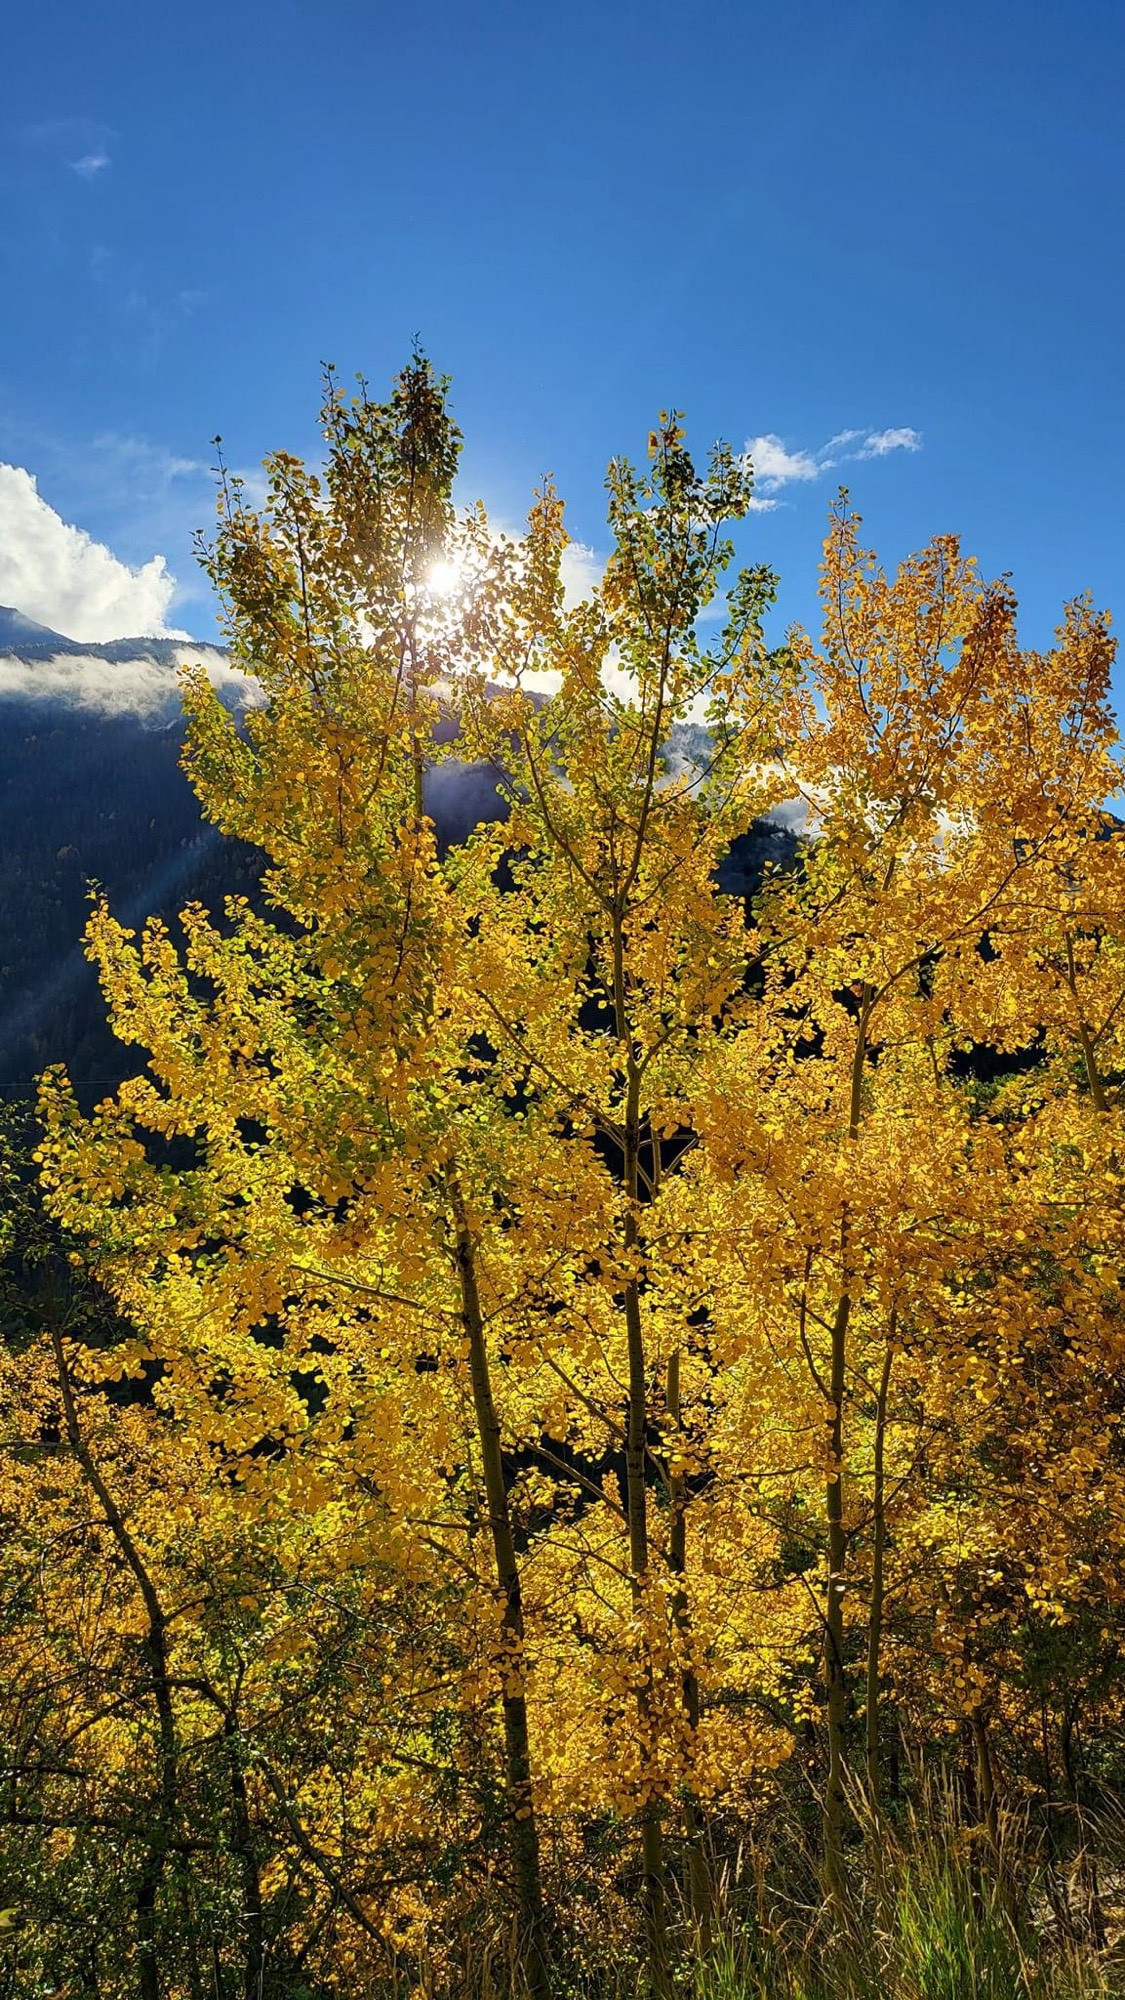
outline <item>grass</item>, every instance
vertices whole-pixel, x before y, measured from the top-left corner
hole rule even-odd
[[[682,1991],[693,2000],[1105,2000],[1125,1993],[1125,1958],[1092,1947],[1081,1912],[1063,1907],[1066,1925],[1059,1923],[1060,1893],[1048,1895],[1045,1867],[1017,1826],[1005,1828],[999,1857],[977,1835],[914,1821],[897,1834],[870,1835],[853,1867],[853,1901],[844,1916],[832,1924],[823,1908],[796,1909],[760,1890],[756,1910],[739,1912],[733,1898],[721,1914],[718,1945],[707,1955],[692,1954],[682,1970]]]
[[[850,1907],[833,1921],[799,1864],[757,1854],[723,1875],[716,1893],[710,1945],[705,1951],[682,1924],[670,1987],[671,2000],[1119,2000],[1125,2000],[1125,1945],[1098,1950],[1093,1944],[1077,1872],[1050,1880],[1041,1850],[1015,1820],[1001,1826],[998,1853],[980,1829],[965,1829],[948,1814],[911,1815],[899,1827],[872,1829],[852,1857]],[[455,1973],[450,1965],[407,1983],[394,2000],[521,2000],[510,1939],[488,1951],[467,1951]],[[560,2000],[653,2000],[638,1967],[636,1936],[606,1939],[602,1966],[558,1971],[552,1993]]]

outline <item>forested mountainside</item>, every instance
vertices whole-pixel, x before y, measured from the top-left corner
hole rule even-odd
[[[8,701],[0,705],[0,1084],[23,1084],[50,1061],[65,1060],[76,1080],[109,1081],[125,1072],[129,1057],[108,1030],[94,972],[84,958],[81,943],[91,882],[102,884],[124,921],[136,922],[153,910],[171,916],[192,898],[214,906],[225,894],[249,891],[258,877],[256,853],[205,828],[192,792],[179,767],[182,725],[147,728],[134,716],[93,716],[58,706]]]
[[[0,1086],[24,1085],[48,1063],[63,1059],[81,1082],[109,1081],[125,1072],[130,1058],[107,1030],[101,998],[81,945],[91,883],[100,883],[126,922],[156,910],[171,917],[190,898],[218,904],[224,894],[248,890],[258,878],[258,857],[238,843],[223,841],[205,826],[178,761],[183,739],[176,669],[188,658],[202,662],[232,707],[245,706],[246,682],[230,670],[220,648],[169,639],[131,639],[96,645],[76,641],[31,621],[13,607],[0,607]]]
[[[252,893],[260,877],[258,852],[206,826],[179,762],[184,740],[175,670],[185,656],[203,658],[232,707],[246,706],[246,685],[216,648],[157,638],[81,645],[0,606],[0,1087],[22,1087],[48,1064],[64,1060],[77,1083],[116,1082],[133,1067],[130,1055],[108,1030],[97,980],[81,949],[91,883],[104,887],[115,913],[130,925],[155,912],[172,921],[189,900],[217,909],[226,895]],[[477,821],[497,816],[500,805],[487,767],[440,763],[427,776],[427,802],[444,843],[462,840]],[[742,894],[768,854],[791,839],[782,826],[764,824],[738,841],[724,868],[724,886]]]

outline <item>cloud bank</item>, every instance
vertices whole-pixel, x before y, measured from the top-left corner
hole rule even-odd
[[[22,467],[0,462],[0,600],[68,637],[92,643],[134,636],[188,637],[167,625],[167,615],[176,585],[161,554],[132,569],[82,530],[69,524],[39,495],[34,477]]]
[[[880,430],[846,429],[812,450],[791,450],[777,434],[762,434],[745,441],[744,456],[755,474],[755,492],[750,504],[753,511],[771,511],[779,505],[777,494],[788,484],[813,481],[843,464],[883,458],[897,451],[916,452],[922,448],[921,434],[910,426],[901,426]]]
[[[70,653],[29,660],[17,654],[0,654],[0,702],[57,704],[101,718],[131,717],[152,728],[176,722],[183,710],[178,672],[182,666],[202,667],[225,705],[238,714],[261,703],[263,697],[258,682],[230,664],[218,647],[185,645],[171,648],[172,658],[107,659],[95,653]]]

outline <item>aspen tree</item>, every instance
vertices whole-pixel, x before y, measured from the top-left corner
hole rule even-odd
[[[547,490],[531,520],[531,542],[543,580],[534,623],[495,628],[492,669],[512,687],[506,696],[477,683],[468,740],[499,769],[512,814],[503,835],[481,836],[462,882],[474,884],[474,934],[464,969],[477,1019],[501,1066],[574,1130],[573,1146],[604,1156],[617,1183],[613,1236],[582,1245],[587,1266],[595,1259],[618,1323],[604,1322],[605,1348],[591,1392],[610,1432],[621,1416],[639,1756],[632,1783],[641,1826],[649,1971],[658,1991],[667,1982],[661,1660],[668,1651],[667,1618],[687,1645],[686,1492],[679,1458],[683,1417],[680,1356],[651,1263],[651,1245],[662,1233],[662,1195],[683,1151],[676,1132],[690,1121],[690,1067],[696,1042],[739,996],[745,963],[738,907],[715,893],[713,874],[728,842],[767,800],[778,713],[760,623],[775,583],[766,570],[743,570],[730,594],[716,643],[707,646],[699,631],[733,553],[723,527],[747,511],[751,479],[727,447],[716,447],[706,474],[695,471],[678,417],[665,415],[650,441],[647,477],[615,460],[607,478],[612,549],[601,582],[574,611],[562,608],[558,564],[564,540],[558,504]],[[697,1679],[688,1663],[680,1669],[678,1698],[691,1740],[698,1724]],[[714,732],[695,760],[677,754],[676,731],[706,718]],[[514,851],[509,883],[499,891],[494,866],[501,841]],[[699,1919],[705,1911],[697,1825],[692,1873]],[[662,1528],[653,1521],[654,1489],[663,1491]]]
[[[261,511],[228,479],[210,571],[226,597],[232,653],[263,690],[241,733],[198,678],[189,684],[189,771],[212,822],[263,850],[265,901],[130,932],[98,901],[87,941],[137,1073],[86,1117],[61,1075],[43,1081],[42,1185],[119,1315],[112,1342],[8,1360],[1,1425],[14,1453],[71,1383],[67,1489],[0,1487],[20,1538],[103,1505],[80,1460],[84,1439],[154,1587],[181,1800],[207,1799],[207,1864],[257,1912],[243,1970],[263,1964],[278,1881],[294,1883],[293,1956],[358,1992],[373,1952],[410,1969],[496,1916],[490,1883],[500,1877],[526,1985],[547,1992],[554,1923],[581,1863],[587,1940],[620,1952],[638,1878],[650,1985],[673,1984],[673,1864],[705,1938],[711,1841],[757,1829],[821,1762],[823,1886],[837,1918],[848,1897],[848,1786],[879,1798],[889,1772],[887,1705],[915,1748],[936,1737],[993,1830],[1008,1779],[1081,1804],[1083,1731],[1120,1724],[1113,1582],[1122,1544],[1120,1078],[1125,1065],[1120,853],[1101,804],[1116,788],[1106,623],[1079,602],[1046,655],[1020,649],[1010,588],[984,582],[948,536],[884,575],[841,502],[824,553],[824,634],[766,648],[769,572],[746,570],[720,603],[751,474],[725,446],[698,471],[676,416],[660,419],[646,471],[611,465],[609,561],[581,604],[564,602],[562,506],[548,485],[514,540],[450,503],[458,443],[439,382],[416,359],[384,405],[328,387],[324,477],[279,454]],[[437,734],[494,768],[510,817],[442,855],[425,808]],[[778,799],[804,801],[804,841],[744,910],[716,881],[730,841]],[[11,1712],[83,1639],[66,1556],[43,1609],[14,1617]],[[153,1645],[128,1729],[61,1697],[56,1733],[107,1742],[107,1822],[142,1740],[160,1793]],[[107,1627],[121,1657],[153,1612],[111,1522]],[[168,1787],[137,1854],[170,1938],[175,1870],[156,1847],[187,1815]],[[106,1386],[145,1380],[152,1400],[109,1425]],[[5,1557],[23,1583],[36,1564],[19,1542]]]
[[[330,1393],[317,1439],[341,1438],[378,1381],[437,1346],[439,1370],[468,1361],[501,1631],[494,1672],[503,1716],[512,1871],[525,1969],[533,1993],[546,1991],[546,1940],[527,1720],[520,1583],[482,1313],[479,1233],[454,1140],[458,1094],[448,1092],[464,1042],[442,1033],[442,978],[454,931],[422,792],[443,681],[462,666],[466,627],[441,587],[440,566],[455,550],[489,546],[479,517],[456,530],[449,496],[460,440],[428,363],[414,359],[386,405],[343,397],[330,377],[323,419],[330,452],[323,481],[285,453],[269,461],[270,499],[260,515],[224,476],[217,543],[204,559],[225,601],[232,659],[257,679],[265,699],[239,735],[202,677],[190,685],[188,771],[213,821],[265,849],[265,889],[281,923],[232,906],[225,931],[197,911],[186,913],[184,958],[159,926],[148,926],[140,947],[101,909],[89,932],[120,1034],[144,1044],[150,1069],[98,1115],[88,1151],[65,1095],[54,1100],[55,1131],[69,1134],[73,1220],[92,1221],[98,1196],[127,1201],[129,1220],[100,1225],[100,1271],[208,1424],[233,1451],[294,1450],[308,1423],[292,1368],[313,1369]],[[430,1479],[399,1476],[403,1507],[440,1512],[443,1411],[427,1445]],[[145,1145],[174,1133],[194,1143],[201,1167],[177,1179],[154,1166]],[[443,1399],[411,1374],[405,1429]],[[289,1367],[272,1366],[258,1329],[279,1323]],[[210,1370],[233,1389],[219,1412],[204,1388]],[[324,1475],[306,1455],[313,1498]],[[393,1470],[384,1458],[377,1476],[389,1491]],[[352,1269],[331,1268],[350,1248]]]
[[[759,900],[759,949],[776,1024],[771,1041],[755,1029],[744,1079],[749,1127],[768,1091],[789,1091],[802,1107],[777,1105],[749,1154],[791,1215],[797,1185],[808,1219],[790,1280],[795,1331],[825,1413],[823,1663],[828,1764],[824,1800],[824,1874],[830,1900],[842,1905],[850,1695],[845,1596],[852,1585],[849,1418],[859,1384],[866,1383],[876,1411],[876,1482],[884,1486],[887,1404],[880,1382],[897,1315],[914,1307],[889,1278],[882,1279],[880,1348],[872,1358],[856,1323],[903,1210],[880,1167],[898,1152],[893,1123],[915,1094],[921,1172],[945,1181],[948,1161],[969,1144],[949,1065],[967,1032],[1004,1044],[1013,1026],[1012,990],[993,974],[980,948],[992,928],[1027,930],[1026,896],[1071,847],[1075,775],[1105,778],[1105,706],[1096,683],[1106,667],[1095,621],[1069,621],[1048,676],[1015,643],[1014,602],[1006,584],[984,585],[953,539],[941,537],[889,579],[859,544],[857,520],[843,498],[834,513],[822,571],[824,630],[819,647],[797,632],[789,643],[807,675],[803,712],[784,749],[785,769],[808,811],[810,838],[802,866]],[[880,1527],[869,1631],[866,1767],[873,1782],[878,1768],[877,1687],[885,1537]],[[736,1138],[714,1130],[715,1157],[731,1159]],[[795,1138],[794,1116],[804,1121],[803,1144]],[[939,1134],[946,1161],[929,1153]]]

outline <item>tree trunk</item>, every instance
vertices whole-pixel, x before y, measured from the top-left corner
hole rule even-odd
[[[865,1726],[866,1778],[870,1807],[878,1819],[881,1807],[879,1682],[880,1653],[885,1595],[885,1439],[890,1379],[894,1353],[895,1316],[893,1310],[877,1397],[874,1454],[872,1580],[869,1614]]]
[[[462,1323],[469,1349],[470,1374],[487,1501],[496,1577],[502,1598],[501,1694],[512,1858],[525,1978],[533,2000],[545,2000],[549,1990],[538,1828],[531,1781],[531,1758],[526,1696],[526,1655],[521,1583],[503,1468],[500,1425],[495,1404],[477,1279],[475,1245],[457,1180],[451,1174],[448,1183],[454,1226],[455,1258],[460,1290]]]
[[[977,1765],[977,1789],[983,1813],[985,1827],[995,1864],[999,1867],[1000,1857],[999,1826],[995,1780],[984,1712],[977,1707],[973,1712],[972,1723]]]
[[[823,1811],[824,1881],[829,1902],[838,1917],[846,1900],[844,1841],[846,1818],[846,1735],[848,1692],[844,1650],[844,1601],[847,1561],[847,1536],[844,1524],[844,1435],[848,1335],[852,1304],[852,1281],[848,1205],[844,1203],[840,1224],[841,1287],[831,1328],[829,1396],[829,1469],[826,1484],[826,1512],[828,1543],[827,1599],[824,1626],[824,1656],[829,1763]],[[868,1029],[873,998],[870,986],[863,986],[851,1067],[847,1137],[850,1145],[858,1140]]]
[[[843,1413],[846,1347],[851,1301],[846,1291],[840,1297],[832,1328],[830,1399],[831,1416],[829,1445],[831,1464],[826,1486],[828,1557],[827,1599],[824,1626],[824,1658],[829,1761],[823,1812],[824,1873],[826,1894],[837,1911],[845,1900],[844,1835],[846,1807],[845,1790],[845,1734],[847,1715],[847,1688],[844,1657],[844,1599],[847,1541],[843,1520]]]
[[[157,1716],[157,1804],[144,1847],[134,1899],[138,1950],[138,1978],[141,2000],[161,2000],[157,1945],[157,1905],[171,1844],[178,1800],[176,1727],[167,1658],[167,1621],[154,1584],[137,1545],[83,1435],[65,1350],[54,1275],[48,1264],[45,1279],[46,1313],[68,1444],[101,1509],[104,1520],[136,1582],[148,1620],[141,1648]]]
[[[689,1908],[699,1946],[705,1955],[711,1943],[711,1889],[705,1842],[706,1830],[699,1803],[689,1786],[685,1801],[687,1843]],[[672,1473],[669,1480],[670,1525],[668,1567],[675,1577],[683,1578],[686,1571],[686,1484],[682,1474]],[[680,1353],[678,1348],[669,1359],[666,1397],[669,1420],[677,1432],[681,1429]],[[685,1717],[693,1739],[698,1728],[700,1716],[699,1684],[694,1670],[689,1664],[683,1671],[682,1694]],[[681,1585],[672,1599],[672,1616],[682,1636],[686,1637],[690,1626],[687,1591]]]
[[[647,1412],[646,1377],[639,1290],[636,1279],[628,1278],[625,1290],[625,1312],[628,1344],[629,1382],[626,1445],[626,1474],[631,1586],[635,1610],[643,1610],[649,1560],[645,1471]],[[662,1818],[658,1799],[646,1798],[642,1806],[641,1823],[646,1951],[654,1992],[663,1994],[667,1986],[668,1962]],[[650,1748],[652,1705],[651,1668],[648,1663],[637,1695],[638,1731],[646,1756]],[[631,1208],[626,1218],[625,1245],[628,1251],[637,1247],[636,1218]]]
[[[1076,1030],[1086,1075],[1095,1109],[1101,1119],[1109,1115],[1109,1105],[1104,1081],[1098,1064],[1094,1040],[1084,1016],[1078,989],[1077,969],[1071,934],[1068,929],[1065,936],[1065,945],[1067,960],[1067,983],[1074,999]]]
[[[626,1436],[626,1476],[631,1588],[635,1611],[644,1609],[649,1558],[645,1469],[647,1418],[647,1384],[639,1283],[632,1273],[626,1280],[624,1298],[628,1354],[628,1406]],[[669,1974],[662,1818],[659,1800],[647,1796],[641,1810],[644,1919],[649,1976],[655,1995],[667,1993]],[[624,1177],[627,1205],[624,1230],[625,1251],[632,1254],[638,1246],[637,1204],[639,1196],[640,1129],[638,1111],[639,1082],[631,1059],[624,1136]],[[650,1750],[652,1718],[651,1665],[648,1661],[637,1695],[638,1732],[646,1757]]]
[[[1081,1926],[1097,1951],[1106,1949],[1107,1936],[1096,1858],[1088,1844],[1086,1819],[1084,1814],[1075,1751],[1077,1709],[1068,1705],[1061,1724],[1060,1743],[1065,1781],[1074,1812],[1079,1844],[1074,1871],[1074,1880],[1079,1893]]]
[[[1047,1705],[1045,1699],[1040,1706],[1046,1848],[1046,1885],[1048,1897],[1062,1933],[1065,1937],[1071,1937],[1073,1928],[1069,1904],[1060,1882],[1059,1867],[1059,1850],[1050,1749],[1050,1741]]]
[[[223,1738],[229,1778],[235,1846],[242,1874],[245,1932],[243,1960],[243,2000],[261,2000],[265,1963],[261,1885],[241,1753],[241,1737],[235,1713],[223,1707]]]

